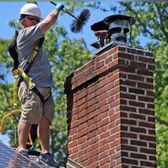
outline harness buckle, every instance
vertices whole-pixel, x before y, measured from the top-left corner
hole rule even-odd
[[[37,86],[33,83],[29,86],[30,91],[31,90],[35,87]]]

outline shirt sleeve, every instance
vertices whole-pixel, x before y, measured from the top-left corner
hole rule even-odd
[[[28,47],[33,44],[37,42],[37,40],[39,40],[42,36],[43,38],[43,35],[41,29],[41,25],[40,23],[34,26],[29,27],[24,29],[20,32],[19,31],[19,35],[17,39],[17,47],[21,49],[21,48]]]

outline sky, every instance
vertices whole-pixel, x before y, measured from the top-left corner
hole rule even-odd
[[[70,26],[73,20],[74,19],[70,16],[66,14],[64,14],[58,18],[58,24],[60,25],[64,25],[66,29],[68,32],[69,37],[73,39],[74,38],[84,38],[88,47],[90,51],[94,51],[94,48],[90,46],[91,43],[95,41],[96,41],[96,36],[95,38],[94,33],[90,28],[90,26],[96,22],[97,22],[103,19],[107,16],[115,14],[112,11],[108,12],[103,12],[99,10],[90,10],[89,8],[91,15],[88,21],[81,32],[79,33],[72,33],[70,30]],[[15,32],[14,28],[11,28],[8,23],[9,23],[9,20],[14,20],[18,21],[19,19],[19,12],[21,8],[25,2],[0,2],[0,38],[7,39],[11,38],[14,34]],[[42,18],[45,18],[54,8],[54,7],[51,3],[47,2],[38,2],[42,14]],[[108,0],[104,0],[103,5],[109,7],[110,5],[110,1]],[[84,9],[81,9],[75,13],[75,16],[79,16],[80,12]]]
[[[95,23],[104,19],[105,17],[116,14],[113,11],[105,12],[98,10],[89,8],[91,15],[88,21],[81,32],[79,33],[72,33],[70,30],[70,26],[73,20],[74,19],[70,16],[66,14],[64,14],[58,18],[58,24],[61,25],[65,26],[65,27],[68,32],[69,37],[72,39],[84,38],[86,42],[88,49],[92,52],[96,51],[95,50],[94,48],[89,45],[97,40],[95,36],[94,37],[94,33],[90,28],[90,26]],[[14,34],[15,32],[14,28],[12,28],[8,25],[9,20],[14,20],[18,21],[19,19],[19,12],[21,8],[25,2],[24,1],[20,2],[19,1],[3,2],[0,1],[0,38],[7,39],[11,38]],[[51,3],[42,1],[39,1],[38,3],[41,10],[42,16],[44,19],[54,8],[54,7]],[[112,5],[118,7],[119,10],[118,4],[119,0],[100,0],[103,5],[103,7],[108,8]],[[144,37],[140,36],[138,40],[143,44],[144,44],[149,40]],[[74,12],[75,16],[78,16],[83,9],[81,9],[75,13]],[[95,2],[95,0],[81,0],[79,1],[90,2]],[[159,3],[159,1],[166,2],[166,0],[157,0]],[[147,1],[155,1],[153,0],[144,0]],[[55,2],[61,1],[59,0],[55,0]],[[70,0],[73,1],[78,1],[76,0]],[[136,1],[140,1],[138,0],[133,0]],[[121,0],[124,1],[126,0]]]

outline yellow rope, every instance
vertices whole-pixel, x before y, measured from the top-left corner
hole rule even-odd
[[[29,137],[29,142],[26,142],[27,145],[32,145],[33,143],[31,136],[31,134],[29,132],[28,139]]]
[[[0,121],[0,132],[4,131],[3,130],[4,125],[4,121],[5,119],[10,117],[12,115],[19,113],[21,113],[22,110],[20,109],[15,109],[9,112],[4,116],[2,118]]]
[[[18,74],[18,70],[13,70],[14,81],[13,84],[13,108],[17,107],[17,80]]]
[[[2,132],[5,124],[5,119],[9,118],[9,117],[18,113],[20,113],[23,111],[20,109],[16,109],[17,107],[17,81],[18,75],[20,75],[28,85],[30,90],[31,89],[35,86],[35,85],[27,75],[21,68],[17,68],[19,69],[13,70],[14,81],[13,88],[13,106],[10,110],[10,112],[9,112],[0,119],[0,132]],[[30,132],[29,134],[29,142],[27,142],[28,145],[32,145],[33,143]]]
[[[2,118],[0,121],[0,132],[2,132],[5,124],[5,121],[4,123],[5,119],[9,118],[9,117],[18,113],[21,113],[23,111],[20,109],[13,109],[13,110],[9,112],[4,116]],[[33,143],[30,132],[28,136],[29,142],[26,142],[27,145],[32,145]]]

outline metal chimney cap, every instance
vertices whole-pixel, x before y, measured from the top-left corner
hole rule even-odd
[[[91,30],[96,31],[104,30],[108,30],[108,24],[104,23],[103,19],[102,21],[97,22],[92,25],[91,26]]]
[[[112,15],[105,18],[104,18],[103,22],[108,25],[110,23],[117,20],[126,20],[130,23],[134,23],[135,21],[134,17],[129,16],[125,15],[118,14],[116,15]]]

